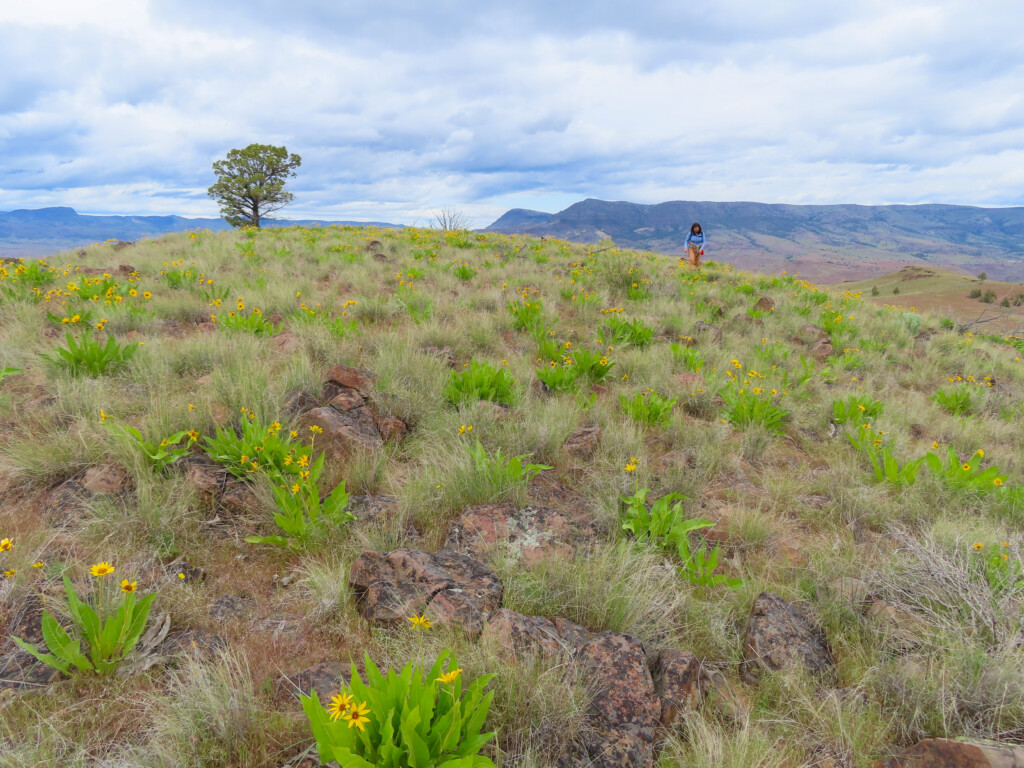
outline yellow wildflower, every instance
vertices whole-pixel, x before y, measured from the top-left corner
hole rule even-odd
[[[115,571],[115,567],[108,562],[104,561],[93,566],[90,570],[91,575],[98,578],[109,574]]]

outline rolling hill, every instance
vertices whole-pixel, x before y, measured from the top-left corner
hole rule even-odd
[[[0,257],[31,257],[48,255],[58,251],[113,239],[130,241],[198,228],[220,231],[232,228],[223,219],[189,218],[178,216],[133,216],[80,214],[71,207],[52,207],[39,209],[24,209],[5,212],[0,210]],[[324,224],[349,224],[395,226],[384,223],[305,220],[301,221],[275,220],[265,224],[271,227],[280,226]]]
[[[950,205],[791,205],[744,202],[668,202],[652,205],[586,199],[555,214],[513,208],[489,226],[486,231],[540,235],[578,242],[598,242],[609,237],[618,245],[672,254],[682,253],[685,236],[693,221],[700,221],[708,234],[708,258],[732,263],[744,269],[762,272],[789,271],[819,282],[836,282],[889,273],[909,264],[937,266],[972,275],[985,270],[992,279],[1019,280],[1024,276],[1024,208],[984,208]]]

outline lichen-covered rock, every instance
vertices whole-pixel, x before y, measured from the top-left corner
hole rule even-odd
[[[586,683],[593,693],[589,713],[590,727],[582,742],[590,761],[588,765],[612,768],[639,768],[653,765],[655,729],[661,718],[661,702],[656,693],[643,646],[637,638],[618,633],[602,632],[584,641],[576,651],[576,658],[583,670]]]
[[[701,663],[691,652],[674,649],[664,649],[659,654],[652,669],[655,691],[660,700],[661,706],[659,720],[662,726],[671,727],[677,723],[683,713],[694,711],[701,702]]]
[[[833,344],[827,339],[822,339],[812,344],[810,350],[811,356],[817,361],[821,362],[826,360],[834,354]]]
[[[976,741],[956,741],[948,739],[925,739],[900,755],[887,758],[874,763],[875,768],[1021,768],[1024,764],[1024,746]]]
[[[372,392],[375,378],[374,374],[369,371],[339,364],[332,367],[327,373],[325,377],[324,394],[325,400],[330,400],[341,390],[351,390],[363,398],[368,398]]]
[[[545,655],[553,657],[571,650],[568,644],[561,636],[555,624],[547,618],[522,614],[505,608],[500,608],[493,613],[483,632],[481,642],[492,641],[500,648],[515,656],[538,655]]]
[[[744,660],[741,671],[745,679],[752,682],[765,670],[776,671],[789,667],[800,666],[815,674],[829,674],[835,666],[830,645],[823,629],[799,608],[772,593],[763,592],[756,599],[744,632]]]
[[[519,509],[510,503],[481,505],[467,508],[447,536],[445,547],[483,557],[500,548],[510,557],[530,565],[550,557],[572,557],[578,548],[591,542],[596,534],[592,525],[587,525],[585,510],[577,509],[575,514],[543,506],[529,506]]]
[[[766,312],[774,311],[775,307],[775,303],[774,300],[767,296],[761,296],[754,305],[753,309],[757,311]]]
[[[460,626],[473,636],[483,631],[487,617],[500,606],[502,589],[497,577],[485,564],[462,553],[444,549],[432,554],[419,550],[402,549],[386,554],[367,552],[356,559],[351,569],[349,580],[356,597],[357,609],[366,620],[382,626],[402,626],[410,615],[425,613],[436,621]]]

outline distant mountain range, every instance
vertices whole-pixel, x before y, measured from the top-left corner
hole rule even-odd
[[[45,256],[59,251],[113,239],[130,241],[198,228],[222,230],[231,228],[223,219],[189,218],[177,216],[125,216],[83,215],[68,207],[39,208],[0,212],[0,256]],[[360,225],[396,226],[381,222],[324,221],[313,220],[274,220],[263,225],[272,226],[349,224]]]
[[[700,222],[708,237],[706,258],[761,272],[789,271],[819,282],[835,282],[887,273],[908,264],[929,264],[972,275],[985,271],[993,280],[1024,281],[1024,208],[983,208],[953,205],[793,205],[740,202],[672,202],[650,205],[587,199],[555,214],[523,209],[509,210],[485,231],[539,235],[593,244],[609,238],[619,246],[679,255],[692,222]]]

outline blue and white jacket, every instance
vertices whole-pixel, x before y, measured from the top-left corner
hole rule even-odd
[[[700,249],[703,249],[705,242],[705,237],[702,229],[701,232],[696,234],[689,232],[684,243],[684,248],[688,248],[692,245]]]

